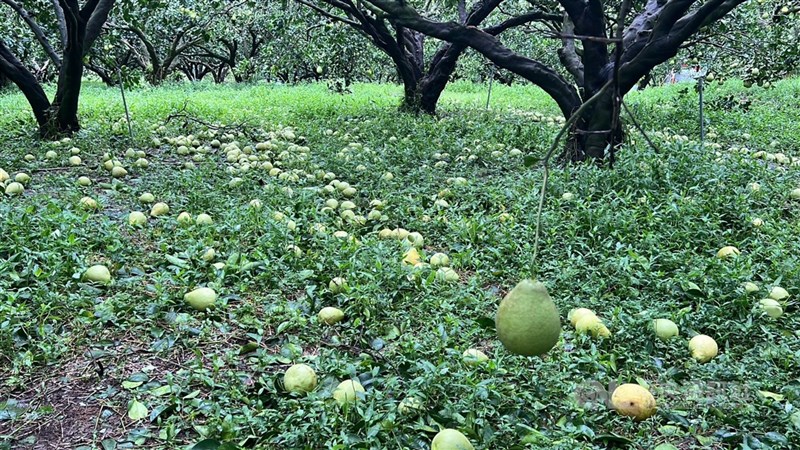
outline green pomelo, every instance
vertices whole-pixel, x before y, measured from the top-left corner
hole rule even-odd
[[[554,347],[558,340],[561,331],[559,313],[548,293],[544,284],[527,279],[517,284],[505,297],[501,302],[497,313],[495,323],[499,339],[506,349],[510,352],[526,356],[542,355]]]
[[[317,376],[314,370],[309,366],[305,364],[296,364],[287,369],[284,375],[284,386],[287,391],[296,393],[313,391],[317,384]]]
[[[470,442],[467,437],[457,430],[453,429],[444,429],[435,435],[431,445],[431,450],[474,450],[474,446]]]
[[[489,358],[486,354],[481,351],[477,349],[472,348],[464,351],[462,355],[462,360],[468,365],[472,366],[476,366],[481,364],[489,360]]]
[[[318,318],[320,322],[325,324],[330,325],[340,322],[344,319],[344,312],[338,308],[332,307],[325,307],[320,310],[318,314]]]
[[[184,295],[184,299],[193,309],[200,311],[204,311],[213,306],[217,298],[217,294],[212,288],[203,287],[194,290]]]
[[[766,298],[759,301],[762,310],[769,316],[772,318],[779,318],[783,313],[782,307],[779,302],[771,298]]]
[[[776,300],[784,300],[790,296],[790,294],[783,288],[779,286],[776,286],[771,289],[769,296],[769,298]]]
[[[102,265],[95,265],[90,267],[84,272],[83,279],[87,281],[102,283],[109,283],[111,280],[111,276],[109,270],[106,266]]]
[[[672,321],[668,319],[655,319],[653,322],[653,328],[655,333],[662,341],[666,341],[674,337],[678,336],[679,330],[676,324]]]
[[[352,403],[358,400],[358,393],[365,393],[365,390],[361,383],[355,380],[345,380],[336,387],[333,393],[333,397],[340,406],[344,406],[345,404]]]
[[[147,216],[143,213],[139,211],[134,211],[129,214],[128,221],[129,225],[133,226],[137,226],[144,225],[147,221]]]

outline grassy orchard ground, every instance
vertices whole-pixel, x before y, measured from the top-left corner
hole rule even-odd
[[[137,140],[126,141],[118,92],[87,85],[81,107],[84,130],[65,146],[30,140],[32,122],[21,95],[0,96],[0,166],[13,175],[21,170],[33,175],[23,197],[0,196],[0,447],[70,448],[183,447],[208,439],[257,448],[426,448],[439,426],[460,428],[479,449],[529,448],[560,449],[624,447],[647,450],[667,441],[680,448],[797,448],[800,444],[800,334],[800,264],[800,203],[789,200],[788,191],[800,186],[800,169],[751,158],[758,149],[800,158],[800,81],[791,79],[770,90],[743,90],[737,82],[708,89],[713,148],[674,135],[696,135],[695,93],[682,85],[636,93],[627,100],[661,149],[658,155],[635,134],[614,171],[582,166],[554,170],[545,208],[538,278],[546,283],[563,316],[562,341],[543,359],[508,355],[495,338],[492,321],[500,296],[529,272],[541,170],[526,169],[512,147],[542,156],[558,127],[531,120],[531,114],[555,115],[555,106],[535,89],[496,87],[491,112],[483,112],[484,87],[454,84],[443,98],[441,120],[397,114],[398,87],[357,85],[352,96],[331,95],[324,86],[284,87],[172,86],[129,93]],[[203,132],[204,126],[178,118],[166,123],[166,132],[150,132],[184,105],[192,116],[207,122],[247,123],[241,147],[266,139],[263,133],[290,126],[307,139],[308,158],[286,155],[283,170],[331,171],[357,189],[357,213],[367,215],[371,199],[383,199],[385,220],[355,226],[323,211],[322,180],[278,180],[259,170],[240,175],[246,182],[232,189],[224,154],[213,152],[186,172],[174,145],[152,146],[151,138]],[[448,284],[401,264],[403,245],[377,237],[383,227],[420,231],[425,238],[424,257],[441,250],[449,254],[461,281]],[[650,385],[661,414],[637,424],[605,408],[601,386],[638,381]],[[573,334],[565,313],[577,305],[595,309],[614,334],[600,341]],[[321,385],[305,398],[282,392],[281,376],[291,362],[305,362],[316,369]],[[138,229],[126,225],[130,210],[150,210],[136,201],[143,191],[170,205],[170,213]],[[367,389],[366,399],[342,413],[330,395],[340,380],[358,375]],[[721,355],[707,364],[695,363],[685,345],[694,333],[710,334],[720,343]],[[194,313],[183,303],[183,293],[200,285],[213,285],[221,295],[215,310]],[[755,308],[773,284],[791,292],[783,317],[772,321]],[[109,265],[115,281],[102,289],[79,282],[81,272],[96,262]],[[661,344],[647,328],[651,319],[672,318],[681,328],[681,338]],[[131,173],[117,184],[99,165],[105,152],[112,152]],[[318,325],[315,313],[325,305],[344,309],[348,321],[332,327]],[[212,226],[179,226],[175,219],[181,211],[212,214]],[[424,400],[420,415],[400,416],[396,404],[410,394]],[[474,346],[488,354],[492,361],[476,367],[463,364],[460,353]],[[129,147],[146,150],[150,168],[137,170],[123,153]],[[351,291],[333,296],[326,286],[334,276],[346,277]],[[85,194],[97,198],[103,209],[90,214],[77,206]],[[714,253],[727,244],[743,251],[737,259],[722,261]],[[68,149],[80,147],[84,166],[67,168]],[[134,422],[126,414],[135,401],[146,408],[146,418]],[[743,282],[758,282],[761,292],[745,295]],[[83,174],[95,182],[82,189],[74,181]],[[218,254],[210,263],[200,258],[209,246]],[[449,208],[435,204],[444,188]],[[264,205],[259,212],[247,207],[257,197]],[[451,177],[465,177],[464,187],[446,182]],[[56,162],[43,159],[50,149],[58,150]],[[288,244],[302,248],[301,257],[286,249]],[[750,225],[755,216],[765,220],[761,228]],[[356,241],[331,235],[344,230]],[[225,270],[213,269],[212,262],[227,262]]]

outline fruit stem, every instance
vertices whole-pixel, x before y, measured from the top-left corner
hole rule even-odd
[[[544,171],[542,185],[540,192],[539,204],[536,219],[536,225],[533,255],[530,268],[531,278],[535,278],[535,266],[538,254],[541,226],[541,220],[545,197],[549,176],[549,163],[561,139],[565,133],[591,104],[597,101],[614,82],[613,78],[607,82],[596,94],[582,104],[570,117],[565,123],[555,138],[543,161],[543,167]]]

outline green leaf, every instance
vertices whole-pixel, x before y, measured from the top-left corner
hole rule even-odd
[[[168,385],[164,385],[162,386],[161,386],[151,390],[150,393],[155,396],[162,396],[171,393],[171,387]]]
[[[177,257],[170,255],[165,255],[165,258],[172,264],[181,268],[189,268],[189,263],[186,261]]]
[[[525,155],[523,162],[524,166],[527,167],[531,167],[537,164],[541,161],[541,158],[539,158],[533,155]]]
[[[122,387],[129,390],[134,389],[142,385],[144,383],[141,381],[127,381],[127,380],[122,382]]]
[[[136,421],[143,419],[148,416],[148,411],[146,406],[137,400],[135,399],[129,403],[128,410],[128,416],[131,420]]]

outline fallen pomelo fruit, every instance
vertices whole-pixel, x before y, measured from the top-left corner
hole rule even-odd
[[[184,211],[179,214],[177,218],[177,222],[180,224],[185,225],[193,223],[193,220],[191,216],[188,212]]]
[[[286,391],[298,393],[305,392],[310,392],[314,390],[317,385],[317,376],[314,370],[309,366],[305,364],[294,364],[285,372],[283,381]]]
[[[208,225],[213,224],[213,220],[211,216],[207,214],[203,213],[197,215],[195,222],[198,225]]]
[[[213,289],[205,287],[198,288],[184,295],[184,299],[193,309],[200,311],[204,311],[213,306],[217,298],[217,294]]]
[[[597,338],[598,337],[606,338],[612,336],[610,331],[597,316],[584,315],[575,325],[576,331],[579,333],[588,333]]]
[[[5,189],[5,193],[9,195],[18,195],[20,194],[24,191],[24,187],[21,183],[17,182],[12,182],[7,185]]]
[[[592,310],[585,308],[575,308],[570,310],[567,317],[574,328],[579,320],[587,316],[592,316],[596,317],[596,314]]]
[[[441,267],[436,271],[435,278],[436,280],[442,282],[455,282],[459,281],[460,277],[456,271],[449,267]]]
[[[495,321],[498,337],[506,349],[513,353],[526,356],[542,355],[554,347],[560,335],[560,319],[558,311],[548,293],[544,284],[527,279],[520,282],[504,297],[499,306]]]
[[[160,202],[155,204],[154,204],[152,208],[151,209],[150,215],[154,217],[158,217],[164,215],[166,215],[169,211],[169,207],[166,203]]]
[[[783,310],[781,305],[774,299],[770,298],[766,298],[759,301],[761,308],[766,314],[772,318],[779,318],[783,314]]]
[[[332,293],[337,294],[345,292],[348,288],[348,285],[346,279],[342,277],[334,277],[329,283],[329,288]]]
[[[88,177],[84,176],[82,176],[78,178],[77,183],[81,186],[82,186],[86,187],[91,185],[92,184],[92,180]]]
[[[489,360],[489,357],[484,353],[477,349],[471,348],[464,351],[462,355],[462,359],[467,365],[474,366],[480,365],[480,364]]]
[[[399,404],[397,409],[400,414],[407,415],[411,415],[419,412],[424,408],[422,403],[417,397],[410,396],[403,399]]]
[[[90,267],[85,271],[83,275],[83,279],[87,281],[102,283],[109,283],[111,280],[111,276],[109,270],[106,266],[102,265],[95,265]]]
[[[430,265],[434,268],[450,266],[450,259],[447,254],[441,253],[436,253],[430,257]]]
[[[416,248],[413,247],[405,253],[402,261],[406,264],[415,266],[420,263],[421,256]]]
[[[656,402],[649,390],[637,384],[629,384],[623,384],[617,387],[612,394],[611,403],[614,409],[620,414],[625,416],[632,417],[636,420],[644,420],[654,415],[656,411]]]
[[[737,257],[740,253],[739,249],[733,246],[726,246],[722,248],[717,252],[717,257],[722,259],[732,257]]]
[[[358,393],[365,393],[365,390],[359,381],[353,380],[344,380],[335,389],[333,393],[333,397],[340,406],[357,401],[358,399]]]
[[[79,201],[79,206],[84,209],[89,210],[93,210],[97,209],[99,205],[98,205],[97,201],[90,197],[86,196],[82,197]]]
[[[751,282],[747,282],[744,284],[744,288],[747,293],[752,293],[756,292],[760,289],[759,288],[755,283]]]
[[[693,358],[699,362],[704,363],[709,361],[718,355],[718,346],[715,340],[709,336],[700,334],[694,337],[689,342],[689,349]]]
[[[776,286],[771,289],[769,296],[769,298],[776,300],[783,300],[789,297],[790,296],[788,292],[783,288],[778,286]]]
[[[473,446],[464,434],[457,430],[453,429],[443,429],[435,435],[431,444],[431,450],[474,450]]]
[[[421,248],[424,244],[424,239],[422,235],[420,233],[416,232],[410,232],[406,238],[406,241],[416,248]]]
[[[134,226],[138,226],[143,225],[147,222],[147,218],[145,214],[139,211],[132,211],[128,217],[128,221],[129,225]]]
[[[122,167],[118,166],[116,166],[112,168],[111,173],[112,177],[115,178],[120,178],[124,177],[128,174],[127,170]]]
[[[321,322],[325,324],[330,325],[337,323],[343,320],[345,315],[343,311],[337,308],[333,307],[325,307],[320,310],[318,314],[318,318]]]
[[[666,341],[670,339],[679,335],[679,330],[676,324],[672,321],[668,319],[655,319],[653,322],[653,328],[655,333],[661,341]]]

